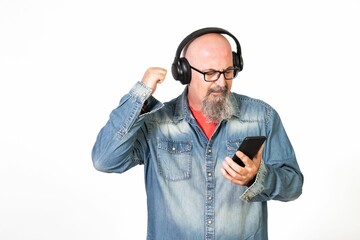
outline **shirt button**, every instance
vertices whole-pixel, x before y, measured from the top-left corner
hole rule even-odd
[[[174,151],[177,149],[174,147],[171,149]]]
[[[210,173],[209,171],[208,176],[211,177],[212,175],[211,171]]]
[[[212,224],[212,221],[210,220],[208,220],[208,224]]]
[[[210,153],[213,151],[210,149],[207,151]]]
[[[212,200],[212,196],[210,196],[209,195],[208,200]]]

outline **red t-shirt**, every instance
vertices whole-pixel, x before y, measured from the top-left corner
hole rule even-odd
[[[216,122],[208,122],[206,118],[201,111],[198,111],[194,110],[190,105],[190,109],[192,113],[198,124],[209,140],[216,128],[217,124]]]

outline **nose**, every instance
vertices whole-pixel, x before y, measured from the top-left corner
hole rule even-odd
[[[225,77],[224,78],[224,73],[221,73],[219,78],[216,82],[217,85],[221,87],[227,86],[226,85],[227,83]]]

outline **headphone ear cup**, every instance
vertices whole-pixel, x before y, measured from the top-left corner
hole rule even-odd
[[[179,80],[181,76],[180,77],[181,73],[180,65],[179,61],[174,61],[171,68],[172,74],[175,80]]]
[[[184,85],[190,83],[191,79],[191,70],[190,65],[186,58],[179,58],[179,60],[178,61],[173,63],[172,66],[172,74],[174,78],[175,79],[179,81]]]
[[[243,63],[242,56],[236,53],[237,52],[232,52],[233,60],[233,65],[238,68],[239,68],[239,72],[242,71],[243,67]]]
[[[189,63],[187,59],[185,58],[180,58],[180,60],[179,60],[183,75],[183,79],[181,81],[182,84],[185,85],[190,83],[191,79],[191,68]]]

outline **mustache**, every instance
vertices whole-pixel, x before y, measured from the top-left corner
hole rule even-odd
[[[220,87],[215,87],[210,89],[207,91],[207,95],[209,95],[214,92],[222,92],[223,94],[227,94],[228,90],[228,87],[226,86],[222,87],[218,86]]]

